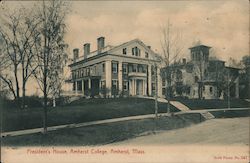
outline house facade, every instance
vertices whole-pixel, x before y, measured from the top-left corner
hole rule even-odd
[[[167,72],[172,76],[167,75],[163,75],[165,76],[163,80],[170,84],[165,85],[169,85],[162,89],[172,92],[168,95],[171,97],[175,97],[178,96],[190,98],[210,99],[214,99],[231,97],[238,98],[239,96],[239,69],[225,66],[225,62],[217,59],[211,59],[209,56],[209,51],[210,47],[203,45],[199,45],[190,48],[190,56],[191,60],[187,62],[186,59],[182,59],[182,61],[176,62],[169,66],[162,69],[162,73]]]
[[[162,95],[162,83],[160,75],[160,69],[157,65],[161,62],[158,56],[150,47],[145,45],[141,40],[135,39],[117,46],[105,45],[105,38],[100,36],[97,40],[97,49],[93,51],[90,51],[90,43],[83,44],[83,55],[79,57],[79,49],[73,49],[73,62],[69,66],[71,70],[71,77],[68,82],[72,83],[72,89],[76,95],[89,96],[109,97],[128,96],[153,96],[158,91],[158,95]],[[158,83],[157,89],[156,91],[156,82]]]

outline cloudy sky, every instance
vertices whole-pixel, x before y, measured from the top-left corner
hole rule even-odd
[[[249,4],[248,0],[237,0],[232,1],[226,0],[199,0],[173,1],[169,0],[161,1],[86,1],[71,1],[71,9],[66,21],[67,27],[66,42],[69,43],[70,53],[74,47],[81,50],[84,43],[91,43],[91,50],[96,50],[96,38],[103,35],[106,39],[106,44],[114,45],[118,45],[124,42],[137,38],[141,39],[145,44],[150,45],[156,52],[161,53],[161,42],[162,36],[161,29],[170,20],[172,34],[181,33],[182,36],[183,56],[189,56],[188,48],[192,46],[194,42],[200,41],[201,43],[212,47],[218,58],[226,61],[231,57],[240,60],[242,56],[249,54]],[[5,3],[12,9],[21,5],[31,6],[36,1],[19,2],[13,1]],[[80,51],[81,55],[84,52]]]
[[[184,48],[183,52],[184,56],[189,54],[188,49],[195,42],[199,40],[204,44],[212,47],[219,58],[226,60],[230,57],[237,59],[244,55],[249,54],[249,4],[247,0],[231,1],[225,1],[221,0],[219,1],[92,1],[76,1],[72,2],[72,10],[67,19],[68,28],[68,32],[65,39],[70,43],[70,51],[74,48],[78,48],[82,49],[82,45],[87,42],[91,43],[91,50],[96,50],[96,38],[103,35],[106,39],[106,44],[116,45],[136,38],[140,39],[159,53],[161,52],[161,40],[162,36],[161,31],[162,27],[167,24],[168,19],[170,20],[172,33],[182,33],[182,43]]]

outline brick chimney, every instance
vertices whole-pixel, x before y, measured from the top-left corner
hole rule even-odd
[[[84,49],[84,59],[85,59],[88,57],[86,56],[90,54],[90,43],[86,43],[82,46],[84,46],[83,49],[84,47],[83,51]]]
[[[73,49],[73,61],[76,62],[76,61],[79,57],[79,50],[80,49],[77,48]]]
[[[97,48],[99,54],[104,47],[105,45],[105,37],[99,37],[97,40]]]

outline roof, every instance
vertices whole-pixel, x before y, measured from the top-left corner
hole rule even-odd
[[[221,62],[225,63],[225,61],[217,59],[211,59],[210,57],[209,62],[211,61],[212,62]]]
[[[138,43],[146,49],[153,54],[156,59],[159,59],[160,55],[151,50],[149,47],[144,44],[141,40],[137,38],[138,39],[134,39],[129,41],[116,46],[114,46],[108,45],[104,47],[101,51],[102,52],[98,52],[98,50],[93,51],[89,53],[87,59],[83,59],[85,58],[83,56],[79,57],[77,61],[76,62],[69,65],[70,66],[76,63],[80,62],[84,61],[83,60],[87,62],[89,60],[93,59],[97,57],[101,57],[101,56],[109,54],[110,51],[114,50],[123,46],[125,46],[133,43],[136,42]]]
[[[191,49],[189,50],[195,49],[200,47],[211,48],[211,47],[204,45],[198,45],[196,46],[188,48]]]
[[[225,66],[225,68],[233,70],[241,70],[241,68],[232,67],[228,66]]]

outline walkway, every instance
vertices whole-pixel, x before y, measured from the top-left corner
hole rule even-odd
[[[182,103],[178,101],[172,101],[171,99],[170,104],[172,105],[178,109],[182,111],[189,111],[190,110],[187,106]],[[157,99],[158,102],[167,103],[169,102],[165,99],[160,97],[159,97]],[[152,99],[154,100],[156,98],[152,97],[140,96],[137,97],[141,98]]]
[[[154,118],[155,116],[155,114],[146,114],[148,115],[143,115],[126,117],[109,119],[96,121],[80,123],[76,124],[71,124],[63,125],[48,127],[47,130],[49,131],[53,131],[61,129],[71,128],[75,128],[82,127],[98,125],[103,124],[107,124],[117,122],[119,122],[131,120],[137,120],[150,118]],[[29,129],[25,130],[13,131],[1,133],[1,137],[12,136],[26,135],[28,134],[41,133],[43,132],[43,128],[38,128],[34,129]],[[229,108],[231,109],[225,108],[227,109],[214,109],[196,110],[182,111],[174,113],[174,115],[186,114],[189,113],[201,113],[199,114],[205,113],[210,111],[214,111],[233,110],[249,110],[250,108]],[[159,117],[164,116],[169,116],[169,114],[165,113],[158,113]]]

